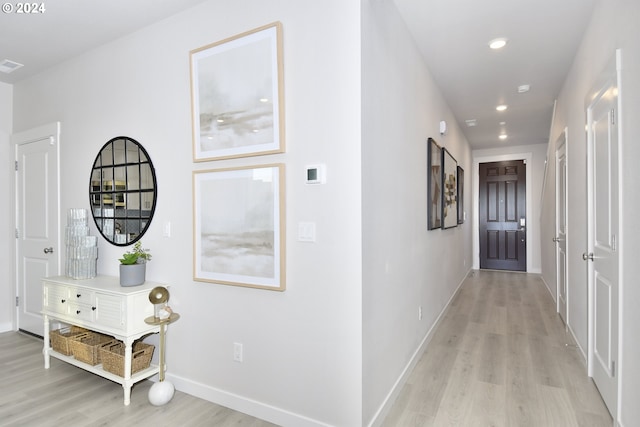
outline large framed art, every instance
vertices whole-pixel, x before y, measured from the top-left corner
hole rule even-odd
[[[282,23],[276,22],[212,44],[190,51],[192,110],[193,158],[195,162],[229,158],[251,156],[284,152],[284,109],[283,86]]]
[[[266,165],[199,171],[193,171],[194,223],[194,280],[200,281],[281,291],[285,290],[285,227],[284,192],[285,184],[283,164]]]
[[[428,200],[427,212],[428,216],[428,230],[437,229],[442,228],[442,151],[440,147],[433,138],[429,138],[427,149],[427,163],[428,169],[427,180],[428,192],[427,196]]]
[[[455,159],[446,148],[442,148],[442,184],[443,188],[442,207],[442,229],[456,227],[458,223],[457,192],[457,162]]]

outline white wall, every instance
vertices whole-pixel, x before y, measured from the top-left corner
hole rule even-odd
[[[471,152],[450,111],[392,2],[386,1],[363,2],[362,25],[362,86],[363,290],[363,419],[366,425],[378,423],[398,392],[409,369],[420,357],[431,328],[471,266],[471,221],[453,229],[427,231],[427,138],[432,137],[449,150],[466,172],[465,207],[471,213]],[[444,137],[439,134],[439,120],[447,120],[450,129]],[[419,305],[423,313],[422,321],[417,318]]]
[[[622,178],[620,191],[623,196],[622,222],[620,231],[621,273],[620,289],[621,329],[621,348],[619,366],[620,391],[618,413],[618,422],[623,426],[635,426],[640,418],[640,407],[637,403],[637,397],[640,393],[640,343],[637,332],[637,326],[640,321],[640,288],[637,283],[640,272],[636,255],[640,252],[640,229],[637,225],[637,213],[640,208],[640,193],[637,188],[640,177],[640,170],[637,165],[640,154],[638,139],[640,132],[640,63],[640,31],[637,24],[640,20],[640,3],[626,0],[601,0],[597,6],[557,102],[557,114],[550,141],[555,142],[564,128],[568,126],[568,143],[567,147],[569,196],[568,211],[570,222],[568,248],[569,290],[569,324],[585,353],[588,340],[587,319],[587,284],[586,267],[580,255],[587,249],[586,141],[584,129],[585,123],[585,98],[608,62],[620,47],[623,52],[623,63],[620,93],[621,105],[619,121],[620,125]]]
[[[473,173],[477,176],[478,172],[477,167],[478,163],[497,161],[508,159],[531,159],[527,164],[527,176],[531,179],[527,183],[527,272],[532,273],[541,273],[541,244],[540,221],[541,209],[540,202],[541,198],[546,156],[547,144],[532,144],[534,145],[506,146],[498,148],[477,150],[473,150],[474,166]],[[474,230],[474,268],[479,268],[479,253],[478,232]],[[474,208],[478,208],[478,199],[474,198]],[[474,190],[474,195],[479,194]],[[473,219],[477,222],[477,216]]]
[[[0,82],[0,194],[4,195],[4,202],[0,204],[0,224],[7,224],[11,227],[4,227],[0,232],[0,271],[5,272],[4,285],[0,286],[0,332],[14,330],[14,320],[15,282],[6,279],[11,277],[14,270],[13,257],[15,242],[13,204],[9,199],[13,193],[12,187],[14,170],[14,151],[10,141],[10,135],[12,131],[12,116],[13,86]]]
[[[178,388],[285,426],[325,425],[350,426],[361,425],[362,367],[361,260],[360,9],[359,2],[274,0],[211,0],[15,85],[15,132],[51,121],[61,121],[61,208],[88,207],[88,183],[91,164],[102,145],[113,136],[128,135],[144,145],[155,165],[158,179],[158,202],[155,217],[143,241],[155,257],[148,266],[147,278],[171,284],[171,306],[183,317],[171,327],[168,336],[168,377]],[[282,21],[284,33],[284,83],[287,150],[286,154],[201,163],[192,163],[188,51],[275,21]],[[286,163],[287,289],[284,293],[196,282],[192,281],[192,207],[191,182],[193,170],[270,163]],[[121,250],[100,240],[98,273],[116,275]],[[304,184],[305,164],[326,163],[327,185],[311,186]],[[317,243],[297,242],[297,224],[301,221],[317,222]],[[244,343],[244,363],[233,362],[233,342]],[[162,238],[162,225],[171,221],[172,237]]]

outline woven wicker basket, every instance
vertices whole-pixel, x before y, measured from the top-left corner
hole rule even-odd
[[[100,350],[103,370],[124,377],[124,352],[125,348],[123,343],[119,341],[115,343],[107,343],[100,346]],[[152,345],[141,342],[137,342],[133,344],[132,355],[132,360],[131,375],[150,366],[151,360],[155,347]]]
[[[64,355],[68,356],[72,355],[72,350],[70,346],[70,342],[77,336],[88,332],[88,330],[77,326],[69,326],[61,329],[50,331],[50,340],[51,346],[53,350]]]
[[[99,349],[101,345],[110,342],[117,342],[113,337],[90,331],[86,333],[78,335],[71,340],[69,344],[71,348],[73,356],[78,360],[91,365],[96,365],[101,362]]]

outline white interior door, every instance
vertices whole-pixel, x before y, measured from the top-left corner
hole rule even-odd
[[[58,275],[60,270],[59,219],[59,122],[12,135],[12,140],[15,144],[16,158],[16,249],[17,259],[16,264],[17,278],[17,328],[42,336],[43,334],[41,277]]]
[[[611,414],[616,418],[617,410],[618,384],[616,364],[618,357],[618,305],[619,253],[618,249],[619,207],[618,128],[619,106],[618,102],[619,90],[616,68],[611,71],[609,80],[595,90],[595,94],[587,109],[589,206],[588,251],[582,257],[588,262],[589,292],[590,297],[589,324],[590,335],[589,352],[589,370]]]
[[[566,147],[566,129],[556,143],[556,236],[554,240],[556,243],[556,264],[557,302],[557,310],[564,323],[567,324],[567,302],[568,298],[567,293],[567,194],[567,170]]]

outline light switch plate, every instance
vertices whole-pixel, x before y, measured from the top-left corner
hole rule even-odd
[[[316,242],[316,222],[299,222],[298,227],[298,240],[302,242]]]

